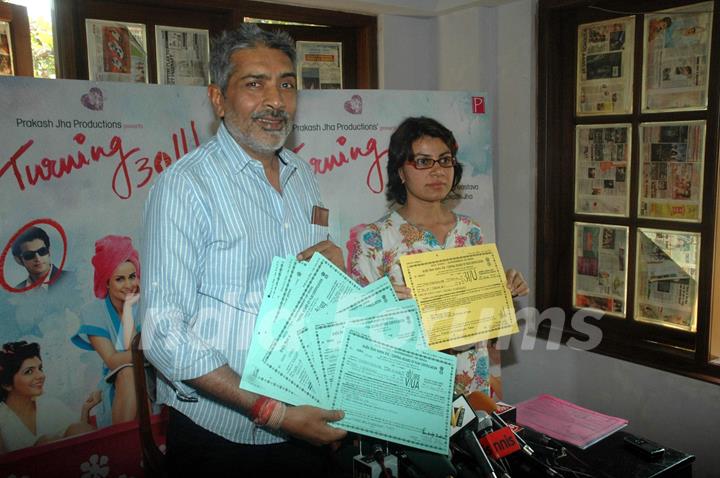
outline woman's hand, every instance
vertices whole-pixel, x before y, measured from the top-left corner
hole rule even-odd
[[[506,272],[507,286],[512,296],[513,297],[524,296],[529,293],[529,287],[522,274],[514,269],[508,269]]]
[[[82,406],[81,413],[81,421],[89,424],[89,414],[90,410],[102,401],[102,392],[99,390],[95,390],[89,394],[87,398],[84,402]]]
[[[403,285],[393,283],[392,285],[396,295],[398,299],[402,300],[406,299],[410,299],[413,297],[411,289]]]
[[[102,392],[99,390],[95,390],[89,394],[87,398],[83,404],[83,408],[91,409],[102,401]]]
[[[132,306],[138,302],[140,297],[140,293],[138,292],[134,292],[136,293],[130,293],[126,295],[125,300],[123,304],[123,316],[127,310],[131,309]]]

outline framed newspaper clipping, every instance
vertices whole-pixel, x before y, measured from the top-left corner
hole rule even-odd
[[[626,318],[626,303],[628,227],[599,224],[576,222],[574,228],[573,306],[577,308],[592,308],[614,316]]]
[[[696,233],[639,228],[637,234],[636,284],[635,291],[635,320],[695,332],[696,329],[700,248],[700,234]]]
[[[157,66],[157,79],[159,84],[184,85],[194,85],[205,86],[209,84],[209,30],[156,25],[155,30],[156,60]]]
[[[634,48],[635,16],[628,16],[600,22],[578,25],[576,106],[576,114],[580,116],[618,114],[628,114],[632,112],[633,98],[632,91]]]
[[[631,145],[631,124],[608,124],[606,125],[576,125],[575,197],[575,212],[581,214],[598,214],[627,217],[629,209],[629,192]]]
[[[638,205],[638,217],[677,221],[700,222],[702,218],[702,199],[704,164],[705,137],[706,121],[685,121],[668,123],[642,123],[639,128],[640,148],[640,179]]]
[[[322,42],[296,41],[297,59],[298,89],[343,89],[342,63],[342,42]]]
[[[645,15],[644,32],[642,104],[642,112],[650,112],[701,110],[707,108],[713,8],[713,2],[704,2]]]
[[[110,81],[148,83],[147,67],[146,29],[144,24],[90,19],[85,19],[86,30],[89,79],[97,81]]]

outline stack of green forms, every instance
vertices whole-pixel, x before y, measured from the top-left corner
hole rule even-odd
[[[345,411],[345,418],[332,425],[354,432],[442,454],[448,454],[450,418],[455,370],[455,357],[429,349],[415,300],[398,300],[388,279],[384,278],[362,288],[320,254],[314,254],[310,262],[299,262],[293,257],[273,259],[250,349],[247,357],[240,387],[294,405],[309,405]]]

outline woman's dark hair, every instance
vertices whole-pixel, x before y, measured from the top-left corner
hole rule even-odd
[[[40,359],[40,348],[38,343],[29,343],[25,341],[13,342],[5,343],[0,350],[0,401],[5,401],[9,392],[5,388],[13,385],[15,375],[20,369],[23,362],[27,359],[36,357]]]
[[[398,172],[404,163],[413,157],[412,145],[417,140],[423,137],[440,138],[448,147],[455,158],[458,150],[457,142],[452,132],[436,120],[426,117],[411,117],[404,120],[391,136],[388,155],[387,171],[388,179],[386,197],[389,201],[404,205],[407,200],[407,192]],[[454,176],[451,191],[460,183],[463,169],[461,164],[456,162],[454,168]]]

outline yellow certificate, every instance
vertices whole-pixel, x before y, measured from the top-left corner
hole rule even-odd
[[[476,246],[456,248],[403,256],[400,261],[407,286],[411,289],[418,303],[429,346],[434,349],[441,350],[460,346],[517,332],[518,328],[512,298],[506,284],[506,277],[495,244],[485,244]]]

